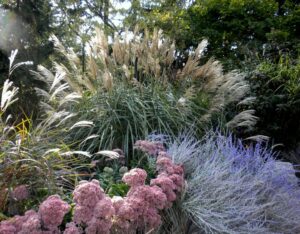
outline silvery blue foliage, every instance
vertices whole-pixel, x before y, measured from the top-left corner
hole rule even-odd
[[[282,233],[300,233],[300,192],[295,172],[291,164],[275,160],[274,153],[261,143],[244,146],[240,140],[234,139],[231,135],[225,136],[218,133],[209,133],[199,142],[190,135],[184,135],[169,146],[169,152],[175,162],[184,164],[187,181],[186,193],[182,206],[184,210],[192,219],[196,225],[202,229],[204,233]]]

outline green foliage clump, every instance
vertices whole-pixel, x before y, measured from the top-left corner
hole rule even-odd
[[[255,105],[256,112],[260,119],[258,122],[256,130],[265,135],[272,137],[276,143],[283,143],[286,147],[290,147],[296,144],[300,139],[300,126],[299,122],[300,108],[300,67],[299,58],[295,60],[286,55],[282,55],[277,63],[264,61],[258,67],[254,75],[250,80],[252,90],[256,93],[257,98]]]
[[[102,172],[97,171],[95,178],[99,180],[101,186],[107,194],[111,197],[116,196],[120,196],[124,197],[127,193],[129,189],[129,186],[122,182],[122,177],[128,170],[128,168],[123,166],[124,167],[120,167],[117,165],[112,166],[114,167],[104,167],[102,171]]]

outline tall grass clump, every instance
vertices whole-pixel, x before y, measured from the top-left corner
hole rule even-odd
[[[295,175],[295,171],[290,163],[281,162],[274,159],[274,153],[260,143],[244,146],[240,140],[235,139],[230,135],[225,136],[218,133],[208,133],[200,142],[191,136],[184,135],[176,142],[170,145],[168,152],[176,163],[180,163],[184,165],[187,183],[185,195],[182,199],[180,209],[198,228],[200,233],[299,233],[300,229],[300,190],[298,184],[298,179]]]
[[[139,139],[144,139],[151,132],[165,133],[175,136],[183,129],[192,127],[201,135],[204,128],[214,122],[227,106],[231,105],[236,106],[230,117],[223,125],[229,128],[252,128],[256,121],[253,111],[247,109],[254,98],[248,96],[249,87],[242,74],[235,71],[225,74],[220,63],[212,59],[201,66],[200,61],[207,45],[207,40],[202,41],[197,48],[190,52],[183,67],[176,65],[180,53],[176,50],[174,42],[163,36],[161,30],[156,30],[151,34],[146,30],[141,33],[137,28],[133,33],[126,32],[124,36],[116,36],[112,43],[108,43],[107,38],[102,31],[96,29],[96,36],[89,42],[90,48],[83,66],[77,54],[70,49],[66,49],[54,35],[52,38],[56,48],[65,59],[66,63],[54,63],[55,76],[63,76],[64,81],[68,84],[71,90],[83,96],[79,104],[74,106],[73,111],[77,113],[79,120],[88,119],[95,124],[90,128],[73,131],[70,136],[79,142],[86,138],[90,139],[80,145],[82,149],[96,152],[103,149],[120,148],[127,153],[132,151],[132,144]]]
[[[82,119],[93,119],[94,127],[87,129],[82,129],[73,134],[75,139],[80,139],[87,134],[86,130],[90,131],[89,135],[93,135],[94,138],[82,143],[82,147],[92,152],[96,150],[105,149],[112,149],[122,147],[125,152],[131,152],[129,147],[138,139],[142,139],[152,132],[170,132],[170,134],[179,131],[186,126],[187,123],[193,124],[195,120],[184,111],[181,112],[182,108],[177,105],[178,97],[174,97],[171,90],[167,90],[153,89],[144,86],[141,90],[139,87],[131,87],[121,83],[110,92],[104,93],[98,93],[81,103],[88,103],[82,106],[78,111]]]
[[[5,114],[10,107],[10,105],[18,100],[18,88],[14,87],[13,83],[9,80],[5,81],[1,97],[1,118],[0,123],[1,137],[0,160],[0,189],[1,193],[0,200],[0,210],[7,215],[18,214],[28,207],[36,204],[47,195],[55,193],[63,193],[72,189],[77,178],[76,166],[79,167],[81,161],[79,155],[91,156],[86,152],[71,150],[70,145],[66,144],[66,136],[72,125],[76,124],[74,117],[74,113],[69,112],[66,107],[77,100],[80,96],[62,92],[68,88],[66,84],[59,84],[60,77],[53,77],[53,81],[48,79],[49,87],[48,91],[36,89],[42,97],[40,102],[43,109],[39,121],[33,122],[30,117],[22,118],[19,123],[12,121],[11,115]],[[21,200],[14,196],[16,188],[22,188],[21,190],[28,195],[22,196]],[[17,68],[16,65],[11,68]],[[39,72],[38,76],[42,77]]]

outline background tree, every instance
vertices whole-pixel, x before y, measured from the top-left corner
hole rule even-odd
[[[50,66],[54,50],[52,43],[49,39],[51,34],[55,34],[67,48],[73,48],[75,52],[80,56],[84,71],[86,47],[88,46],[86,43],[92,35],[94,26],[103,27],[112,36],[117,29],[112,20],[117,11],[111,1],[105,0],[96,0],[92,1],[78,0],[55,1],[35,0],[26,0],[22,1],[18,0],[0,0],[0,15],[1,19],[0,28],[1,35],[0,50],[0,76],[2,84],[7,77],[10,52],[15,49],[19,50],[16,61],[33,61],[34,65],[30,69],[35,70],[38,64]],[[38,112],[37,102],[33,87],[41,85],[31,77],[28,67],[14,73],[11,78],[20,89],[19,97],[24,97],[24,100],[19,102],[19,106],[14,108],[17,116],[21,111],[27,114]]]
[[[299,1],[285,0],[287,1],[263,0],[205,0],[185,1],[171,0],[163,1],[159,0],[153,1],[144,1],[134,0],[129,12],[137,14],[128,16],[125,21],[128,26],[138,23],[151,28],[158,27],[163,29],[166,34],[175,39],[178,46],[183,50],[196,46],[198,42],[205,38],[209,39],[208,57],[213,56],[223,61],[227,67],[242,68],[246,64],[257,62],[257,57],[273,58],[277,56],[279,50],[296,51],[299,46],[299,8]]]
[[[11,1],[4,0],[0,1],[1,13],[1,22],[0,26],[1,34],[1,49],[0,53],[2,58],[1,63],[1,82],[2,84],[8,75],[8,57],[11,51],[15,49],[19,51],[15,60],[15,62],[33,61],[33,66],[29,69],[35,69],[37,64],[46,63],[49,56],[52,53],[53,49],[52,43],[48,40],[50,33],[52,33],[51,20],[51,4],[49,1],[37,0],[38,1],[29,0],[19,1],[21,0]],[[12,108],[16,118],[17,114],[21,118],[20,112],[28,115],[37,112],[37,99],[34,93],[33,87],[39,85],[32,77],[29,73],[28,67],[18,69],[10,78],[19,88],[20,106]]]

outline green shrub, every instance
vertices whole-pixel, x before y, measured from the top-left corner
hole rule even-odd
[[[251,84],[251,87],[257,98],[255,104],[254,104],[257,115],[260,119],[257,124],[256,131],[264,135],[270,136],[275,142],[284,144],[285,149],[291,147],[300,140],[300,125],[299,121],[300,111],[300,57],[296,60],[291,59],[287,56],[281,56],[280,60],[276,63],[265,61],[259,65],[255,74],[250,80]]]

